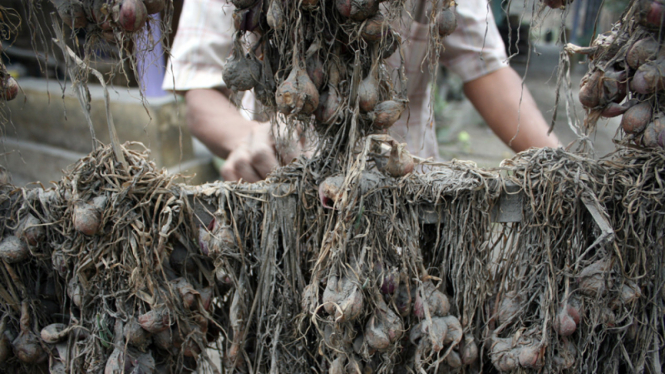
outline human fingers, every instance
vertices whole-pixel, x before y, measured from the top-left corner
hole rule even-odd
[[[253,167],[251,163],[251,156],[245,147],[243,146],[231,153],[222,167],[221,172],[222,178],[226,181],[237,181],[241,179],[247,182],[253,183],[262,179]]]
[[[273,147],[268,144],[263,143],[261,144],[255,144],[250,151],[251,159],[251,165],[260,177],[263,179],[271,172],[279,166],[279,163]]]

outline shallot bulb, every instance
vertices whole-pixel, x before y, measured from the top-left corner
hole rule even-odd
[[[0,244],[0,259],[8,263],[16,263],[24,261],[29,258],[30,252],[26,244],[16,236],[11,235],[4,238]]]
[[[602,259],[595,262],[581,270],[578,276],[579,291],[584,294],[590,296],[597,296],[604,295],[611,286],[610,278],[606,282],[606,278],[611,270],[612,262],[607,259]]]
[[[421,319],[426,318],[427,314],[425,308],[426,306],[430,316],[442,317],[448,315],[450,308],[450,304],[447,296],[435,287],[432,282],[428,281],[423,284],[422,292],[417,292],[414,303],[413,312],[415,316]]]
[[[123,332],[123,336],[126,340],[127,343],[140,349],[144,351],[151,342],[150,335],[146,330],[142,328],[137,319],[138,318],[131,317],[129,321],[124,325]]]
[[[437,17],[437,24],[438,32],[441,37],[445,37],[453,33],[457,26],[457,19],[454,11],[451,7],[447,7],[442,9]]]
[[[16,98],[18,94],[19,88],[18,84],[14,78],[8,74],[4,74],[4,77],[0,72],[0,100],[10,101]]]
[[[33,247],[38,245],[44,237],[45,233],[44,227],[42,226],[40,221],[35,217],[32,214],[28,213],[21,221],[17,229],[16,236],[17,236],[29,245]]]
[[[319,196],[321,203],[324,208],[332,209],[337,201],[341,198],[343,192],[342,188],[344,181],[344,176],[333,176],[325,179],[319,186]]]
[[[602,79],[603,73],[600,69],[595,71],[588,73],[582,78],[579,96],[579,100],[584,107],[591,108],[597,107],[600,103],[602,90]]]
[[[651,121],[653,111],[651,103],[648,101],[644,101],[632,107],[625,112],[621,120],[621,126],[624,131],[629,134],[637,133],[641,133]]]
[[[358,96],[359,106],[362,111],[367,112],[372,112],[375,108],[379,101],[379,82],[377,78],[377,70],[376,66],[373,66],[367,77],[361,81],[358,87]]]
[[[315,111],[319,104],[319,93],[314,84],[305,71],[296,63],[288,77],[277,89],[275,95],[275,100],[279,111],[284,114],[291,114],[310,115]]]
[[[339,117],[342,101],[342,100],[335,86],[329,85],[327,90],[321,94],[319,104],[314,114],[316,120],[320,123],[327,125],[334,123]]]
[[[335,5],[340,14],[355,21],[360,22],[376,14],[379,9],[379,0],[335,0]]]
[[[365,24],[361,31],[361,36],[365,41],[370,42],[376,42],[381,40],[387,36],[391,32],[391,28],[389,24],[385,21],[385,18],[381,12],[378,12],[377,14],[370,18],[366,20]]]
[[[315,41],[310,47],[306,53],[306,70],[309,77],[312,82],[315,86],[317,90],[320,90],[323,84],[324,80],[324,67],[319,56],[318,49],[319,51],[319,44]]]
[[[373,122],[374,127],[381,129],[386,129],[393,125],[401,116],[401,115],[405,109],[405,107],[403,103],[391,100],[390,100],[379,103],[375,108],[373,112],[370,113],[370,118]]]
[[[443,317],[434,317],[430,319],[425,319],[411,328],[409,338],[410,342],[416,345],[421,345],[430,349],[434,352],[438,352],[444,349],[444,341],[448,332],[448,327]]]
[[[498,320],[499,324],[503,324],[511,320],[516,316],[517,316],[521,309],[522,297],[518,293],[514,291],[510,291],[504,295],[504,297],[499,306],[498,315]]]
[[[333,275],[328,278],[327,285],[323,295],[323,304],[325,311],[329,314],[334,315],[335,321],[340,323],[355,320],[363,312],[364,298],[362,292],[357,283],[353,281],[348,277],[343,277],[339,278]]]
[[[266,17],[268,25],[275,30],[282,30],[284,27],[284,12],[282,7],[281,0],[272,0],[269,6]]]
[[[236,31],[249,32],[253,32],[259,27],[261,14],[262,14],[261,3],[257,3],[255,6],[247,9],[236,9],[233,14],[234,27]]]
[[[24,300],[21,305],[20,328],[20,332],[17,338],[12,343],[15,354],[20,361],[27,364],[36,364],[41,363],[47,360],[48,355],[44,350],[41,345],[40,339],[31,331],[30,324],[29,304]]]
[[[638,68],[630,84],[630,88],[637,93],[644,94],[650,94],[665,89],[665,58],[653,61],[647,61]]]
[[[227,87],[234,91],[248,91],[256,86],[261,75],[261,64],[257,61],[255,57],[249,54],[245,55],[238,35],[236,34],[233,46],[232,55],[227,59],[222,72],[222,77]]]
[[[661,49],[660,44],[654,37],[646,37],[635,42],[630,48],[626,54],[625,61],[632,69],[637,69],[642,65],[648,61],[654,60],[658,55],[660,49],[661,53],[665,53],[665,49]]]
[[[170,327],[171,323],[170,312],[165,306],[161,306],[151,310],[143,314],[138,317],[138,322],[142,328],[151,333],[158,333],[166,330]]]
[[[471,365],[478,360],[479,351],[478,346],[473,336],[469,334],[464,334],[464,338],[461,343],[460,352],[461,360],[464,365]]]
[[[665,130],[665,120],[662,113],[658,113],[652,122],[648,124],[642,136],[642,145],[646,147],[655,147],[659,146],[664,147],[665,145],[664,139],[661,135]]]
[[[651,0],[644,0],[637,2],[640,6],[640,16],[641,16],[639,20],[641,24],[648,27],[657,29],[660,28],[663,23],[663,18],[665,14],[665,5],[664,5],[657,1]]]
[[[116,15],[114,12],[114,20],[124,31],[131,32],[139,30],[146,24],[148,13],[146,6],[141,0],[122,0],[119,10]]]
[[[413,158],[406,148],[406,144],[404,143],[394,145],[391,151],[386,164],[383,170],[389,175],[396,178],[402,177],[410,173],[414,170],[415,163]]]
[[[65,24],[72,28],[81,28],[87,26],[88,22],[82,3],[78,0],[50,0],[56,8],[58,14]]]
[[[181,297],[183,304],[186,309],[193,310],[197,304],[197,297],[199,294],[189,282],[184,278],[178,278],[173,282],[176,289]]]
[[[92,198],[92,202],[77,201],[74,206],[72,218],[74,227],[78,232],[88,236],[92,236],[98,233],[101,228],[102,220],[102,213],[107,201],[107,197],[103,195]]]
[[[402,322],[399,316],[389,308],[387,304],[380,298],[375,311],[366,324],[364,338],[366,343],[372,348],[378,350],[387,349],[402,336],[403,328]]]

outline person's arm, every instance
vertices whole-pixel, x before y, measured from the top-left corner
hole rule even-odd
[[[505,67],[465,83],[463,88],[466,95],[490,127],[501,140],[517,153],[532,147],[559,147],[559,142],[554,133],[547,134],[549,128],[527,87],[522,85],[522,80],[515,70],[509,67]]]
[[[216,155],[226,160],[220,172],[225,181],[236,181],[240,179],[249,182],[254,182],[264,179],[278,164],[269,123],[259,123],[245,119],[238,110],[222,92],[212,89],[194,89],[188,91],[184,94],[187,108],[187,115],[186,122],[191,133],[206,145],[209,150]]]

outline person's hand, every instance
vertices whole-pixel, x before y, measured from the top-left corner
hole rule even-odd
[[[241,179],[244,181],[252,183],[265,179],[267,175],[280,165],[280,159],[284,164],[289,162],[300,154],[302,149],[300,142],[295,139],[284,146],[276,147],[270,123],[261,123],[230,153],[220,171],[222,178],[226,181],[236,181]]]

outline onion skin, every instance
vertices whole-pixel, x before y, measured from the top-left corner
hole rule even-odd
[[[30,252],[26,244],[17,237],[12,235],[4,238],[0,244],[0,259],[10,264],[21,262],[26,260],[30,257]]]
[[[155,14],[160,12],[164,10],[166,6],[166,0],[143,0],[143,2],[146,8],[147,13],[150,14]]]
[[[438,32],[440,37],[445,37],[453,33],[457,27],[457,19],[453,9],[449,7],[442,9],[436,19]]]
[[[651,121],[653,111],[651,103],[646,101],[633,106],[625,112],[621,120],[621,126],[624,131],[629,134],[638,133],[642,132]]]
[[[71,28],[81,28],[87,26],[88,22],[83,5],[79,0],[50,0],[52,4],[56,7],[58,14],[65,24],[66,24]]]
[[[125,31],[130,32],[134,32],[140,30],[147,22],[148,13],[145,4],[140,0],[122,0],[117,17],[114,17],[114,21]]]
[[[396,101],[390,100],[379,103],[370,114],[370,119],[372,119],[374,127],[381,129],[386,129],[392,126],[401,116],[405,108],[403,104]]]

